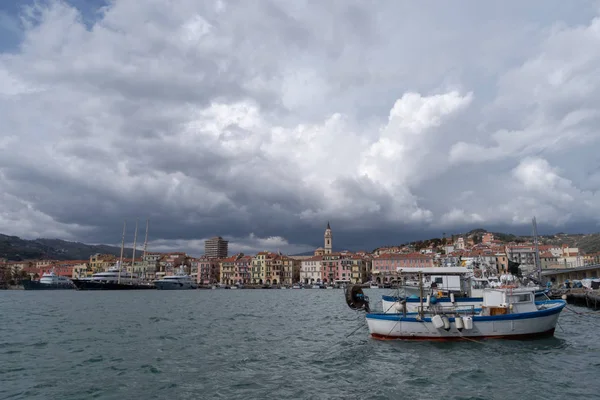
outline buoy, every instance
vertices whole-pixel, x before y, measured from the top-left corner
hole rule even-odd
[[[564,300],[567,300],[567,295],[564,295],[564,294],[560,297]]]
[[[455,303],[455,300],[454,293],[450,293],[450,301],[451,303]]]
[[[429,306],[431,299],[431,295],[427,295],[426,300],[426,305]]]
[[[395,310],[399,312],[403,310],[403,305],[398,302],[396,302],[394,306]]]
[[[450,323],[448,317],[444,316],[442,318],[443,323],[443,327],[447,332],[450,328]]]
[[[431,296],[429,300],[430,304],[436,304],[437,302],[437,298],[434,294],[433,296]]]
[[[436,315],[431,318],[433,324],[436,329],[439,329],[444,327],[444,323],[442,319],[439,315]]]
[[[471,330],[473,327],[473,322],[472,317],[468,316],[466,316],[462,318],[464,325],[464,329],[469,330]]]
[[[456,318],[455,316],[455,324],[458,331],[462,331],[464,327],[464,324],[462,318],[457,316]]]

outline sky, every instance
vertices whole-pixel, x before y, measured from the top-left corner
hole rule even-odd
[[[214,0],[0,1],[0,232],[27,238],[56,238],[93,243],[120,243],[123,220],[127,221],[127,242],[133,242],[133,226],[139,218],[142,242],[146,218],[150,219],[149,250],[203,253],[203,240],[218,235],[230,240],[230,252],[280,251],[290,254],[310,251],[323,244],[324,227],[331,221],[334,250],[364,250],[478,228],[529,235],[532,216],[537,218],[540,233],[599,231],[600,142],[600,2],[547,0],[520,2],[354,1]]]

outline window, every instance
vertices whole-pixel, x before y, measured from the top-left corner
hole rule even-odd
[[[526,293],[526,294],[515,295],[511,296],[512,303],[513,302],[517,303],[524,302],[530,302],[531,300],[531,295],[530,293]]]

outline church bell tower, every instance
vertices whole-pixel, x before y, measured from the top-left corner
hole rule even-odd
[[[324,253],[327,254],[331,254],[332,252],[332,233],[329,222],[328,221],[327,226],[327,227],[324,234]]]

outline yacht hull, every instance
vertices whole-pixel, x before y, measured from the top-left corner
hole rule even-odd
[[[197,285],[184,282],[154,282],[154,284],[158,290],[184,290],[197,289]]]
[[[73,282],[75,286],[78,290],[142,290],[157,289],[153,284],[132,284],[126,283],[108,282],[88,280],[82,280],[74,279]]]
[[[76,288],[71,282],[61,283],[41,283],[40,281],[28,280],[22,280],[21,283],[25,290],[72,290]]]

